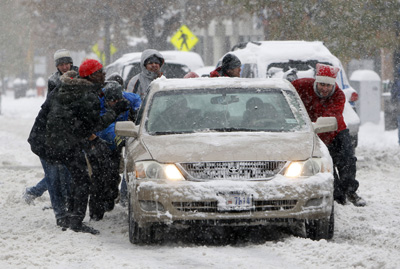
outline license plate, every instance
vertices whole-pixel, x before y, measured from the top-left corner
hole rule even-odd
[[[228,193],[220,193],[216,194],[220,197],[218,204],[218,210],[221,211],[241,211],[253,209],[252,196],[242,192],[230,192]]]

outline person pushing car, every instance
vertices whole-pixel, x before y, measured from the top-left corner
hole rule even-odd
[[[316,64],[316,74],[315,78],[303,78],[295,80],[291,82],[294,87],[300,96],[304,104],[312,122],[314,122],[320,117],[334,117],[337,119],[338,127],[337,131],[318,134],[320,138],[326,145],[332,158],[335,169],[334,174],[335,178],[334,183],[334,197],[335,201],[342,205],[346,204],[346,199],[356,206],[365,206],[367,202],[356,193],[360,183],[356,179],[356,163],[357,159],[352,146],[350,135],[343,117],[343,111],[346,100],[343,92],[336,83],[336,78],[340,68],[322,64]]]

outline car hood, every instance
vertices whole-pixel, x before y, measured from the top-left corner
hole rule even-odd
[[[316,137],[313,133],[299,132],[288,133],[245,132],[241,133],[200,133],[154,136],[146,135],[141,137],[141,141],[153,159],[162,162],[189,162],[214,161],[279,160],[305,160],[313,155],[314,144]]]

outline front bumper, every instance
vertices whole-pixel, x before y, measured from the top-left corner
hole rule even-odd
[[[182,181],[178,182],[171,182],[151,180],[132,180],[132,175],[128,173],[131,210],[135,220],[141,228],[155,224],[182,225],[200,222],[210,225],[222,225],[235,226],[250,225],[287,224],[294,220],[329,218],[333,202],[333,175],[328,173],[321,173],[308,178],[290,179],[280,175],[268,181],[236,181],[220,180],[205,182]],[[229,210],[220,206],[227,202],[223,196],[227,193],[240,193],[251,197],[251,206],[244,210]]]

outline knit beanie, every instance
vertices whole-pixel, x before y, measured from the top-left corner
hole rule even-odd
[[[109,81],[113,81],[117,82],[122,86],[124,85],[124,81],[122,77],[116,72],[113,73],[109,76],[106,78],[107,83]]]
[[[61,50],[57,50],[54,54],[54,58],[55,64],[56,67],[61,64],[65,63],[69,63],[73,64],[72,58],[69,51],[65,49],[59,49]]]
[[[144,66],[145,66],[149,63],[156,63],[160,65],[161,65],[161,60],[155,55],[153,55],[149,57],[144,61]]]
[[[86,77],[103,68],[102,64],[98,61],[94,59],[85,59],[87,60],[83,61],[79,68],[79,74],[82,78]]]
[[[122,89],[121,85],[117,82],[113,81],[109,81],[104,88],[104,92],[105,100],[106,102],[119,100],[123,99]]]
[[[238,57],[234,55],[229,53],[223,58],[221,67],[223,72],[225,72],[228,70],[234,69],[241,66],[241,62]]]

